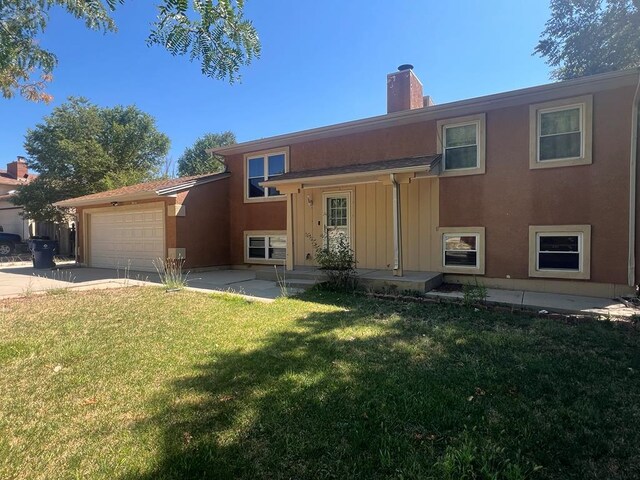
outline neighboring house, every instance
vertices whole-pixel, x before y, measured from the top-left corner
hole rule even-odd
[[[636,254],[640,238],[637,199],[637,111],[639,70],[615,72],[434,106],[409,65],[387,77],[387,114],[375,117],[213,149],[225,158],[228,174],[208,188],[205,214],[194,218],[188,207],[184,223],[215,228],[208,248],[221,252],[215,259],[202,257],[207,249],[194,251],[187,244],[190,233],[164,247],[182,248],[189,263],[196,266],[283,264],[290,270],[314,265],[311,238],[342,235],[350,240],[360,268],[389,270],[399,278],[409,271],[443,272],[447,281],[519,289],[611,296],[632,292],[638,283]]]
[[[26,161],[23,157],[18,156],[16,160],[7,164],[7,169],[4,171],[0,170],[0,225],[5,233],[9,233],[18,234],[24,239],[28,238],[32,232],[33,226],[32,222],[24,219],[20,214],[22,211],[22,207],[14,205],[11,201],[12,194],[16,190],[18,186],[28,183],[38,176],[29,173]]]
[[[227,179],[230,174],[222,173],[163,180],[130,186],[59,202],[55,205],[76,208],[77,230],[77,258],[80,263],[94,267],[115,268],[148,271],[153,271],[159,259],[172,258],[184,258],[186,267],[191,268],[228,264],[228,204]]]

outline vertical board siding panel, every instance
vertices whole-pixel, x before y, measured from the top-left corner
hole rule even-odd
[[[315,213],[318,207],[315,202],[314,194],[314,190],[303,190],[304,194],[303,202],[305,210],[304,219],[304,227],[303,256],[302,263],[305,265],[313,265],[314,263],[312,259],[307,259],[306,257],[307,253],[314,254],[311,240],[307,234],[314,236],[314,231],[313,224],[314,226]],[[312,199],[313,205],[309,207],[306,200],[309,195]]]
[[[387,236],[386,232],[389,227],[388,223],[386,221],[385,194],[384,187],[380,182],[375,184],[376,192],[376,202],[377,222],[378,222],[376,230],[376,248],[375,269],[382,269],[386,268],[386,252]]]
[[[355,241],[355,251],[357,263],[357,267],[361,265],[366,257],[367,246],[366,217],[366,185],[356,185],[355,190],[355,208],[356,210],[355,219],[352,219],[352,223],[355,227],[353,234]]]
[[[408,218],[409,218],[407,210],[408,200],[409,196],[408,195],[409,184],[400,184],[401,219],[402,241],[403,260],[403,268],[408,270],[407,264],[408,236]]]
[[[431,225],[430,194],[430,186],[431,180],[426,179],[418,182],[419,188],[419,248],[419,255],[420,259],[419,263],[421,271],[431,271],[430,246],[430,229]]]
[[[408,234],[407,245],[408,254],[406,268],[410,270],[420,270],[419,257],[420,232],[419,225],[419,182],[413,181],[408,184],[408,194],[407,211],[408,221],[407,230]]]
[[[384,268],[388,269],[392,268],[393,264],[393,211],[392,186],[383,186],[385,193],[386,221],[388,228],[386,229],[387,249],[387,253],[386,264]]]
[[[367,218],[366,222],[367,224],[366,233],[368,241],[367,240],[366,256],[360,268],[375,268],[376,244],[377,235],[376,233],[377,223],[376,200],[376,184],[366,184],[366,202]]]
[[[439,227],[439,179],[436,178],[431,181],[430,204],[432,232],[431,237],[431,250],[432,268],[436,271],[441,271],[442,268],[441,263],[441,256],[437,227]]]

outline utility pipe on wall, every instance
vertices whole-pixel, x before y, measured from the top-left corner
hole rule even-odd
[[[628,251],[628,286],[635,286],[636,283],[635,278],[636,274],[635,269],[636,218],[637,176],[637,153],[638,131],[638,102],[640,91],[640,70],[632,107],[630,157],[630,184],[629,207],[629,228]]]
[[[401,212],[400,191],[400,187],[397,181],[395,174],[390,174],[390,179],[392,184],[393,220],[393,234],[394,256],[393,272],[394,276],[403,276],[402,259],[402,245],[401,222]]]

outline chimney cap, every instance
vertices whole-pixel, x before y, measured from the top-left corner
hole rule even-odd
[[[398,67],[398,71],[414,70],[412,69],[415,67],[411,64],[403,64]]]

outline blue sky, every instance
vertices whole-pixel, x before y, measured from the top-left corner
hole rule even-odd
[[[41,43],[58,54],[59,64],[49,91],[56,98],[50,105],[32,104],[20,98],[0,101],[0,167],[23,153],[24,134],[70,95],[83,96],[102,106],[134,104],[156,118],[158,127],[172,139],[170,155],[174,160],[202,133],[234,130],[239,142],[382,114],[386,111],[386,75],[402,63],[412,63],[428,94],[441,103],[520,88],[549,82],[549,67],[539,58],[531,55],[550,12],[547,0],[516,2],[512,0],[453,0],[446,2],[431,0],[367,0],[307,2],[288,0],[246,0],[246,16],[254,22],[262,42],[262,57],[242,70],[242,81],[233,85],[202,76],[198,64],[171,55],[159,47],[146,47],[145,40],[155,13],[154,1],[129,1],[115,12],[118,33],[104,34],[87,30],[82,23],[59,11],[55,11]]]

